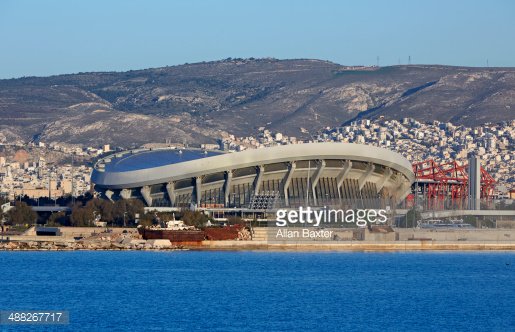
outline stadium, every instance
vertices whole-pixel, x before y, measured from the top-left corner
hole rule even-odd
[[[392,151],[372,146],[343,143],[306,143],[293,145],[286,145],[228,153],[187,149],[140,149],[120,152],[101,159],[95,164],[91,178],[97,192],[111,200],[136,198],[143,200],[148,207],[211,209],[271,210],[279,208],[294,208],[300,206],[337,206],[358,204],[363,207],[367,202],[380,201],[385,205],[396,204],[408,195],[415,176],[410,162],[399,154]]]

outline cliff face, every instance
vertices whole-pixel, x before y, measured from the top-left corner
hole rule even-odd
[[[47,77],[0,80],[0,140],[37,139],[47,142],[62,142],[98,145],[108,143],[125,147],[150,142],[163,142],[168,139],[174,142],[185,143],[211,142],[225,132],[241,135],[253,134],[262,126],[294,136],[302,136],[301,127],[313,132],[325,126],[335,126],[356,118],[373,118],[381,116],[392,118],[412,117],[424,121],[438,120],[470,125],[514,119],[515,103],[515,68],[475,68],[420,65],[384,67],[348,67],[324,61],[314,60],[236,59],[116,73],[112,72],[84,73]]]

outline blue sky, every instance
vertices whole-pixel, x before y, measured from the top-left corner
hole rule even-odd
[[[403,1],[399,0],[365,1],[242,0],[166,1],[97,0],[77,1],[61,0],[0,0],[0,78],[27,76],[39,76],[90,71],[119,71],[214,60],[232,57],[316,58],[348,65],[374,65],[378,55],[380,65],[406,64],[410,55],[413,63],[486,66],[487,58],[490,66],[515,66],[515,1]]]

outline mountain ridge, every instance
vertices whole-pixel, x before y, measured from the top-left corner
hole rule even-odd
[[[255,134],[262,127],[300,137],[305,136],[301,127],[313,133],[323,127],[333,127],[357,119],[382,117],[396,119],[411,117],[423,121],[447,121],[471,126],[514,119],[515,97],[515,68],[484,68],[431,65],[407,65],[383,67],[345,66],[322,60],[308,59],[279,60],[270,58],[252,59],[233,59],[119,72],[95,72],[0,80],[0,140],[36,140],[90,145],[109,144],[126,147],[151,142],[173,141],[190,144],[207,143],[229,133],[240,136]]]

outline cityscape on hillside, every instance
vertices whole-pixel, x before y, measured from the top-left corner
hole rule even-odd
[[[312,135],[310,140],[318,142],[337,142],[373,145],[389,149],[400,153],[410,161],[414,163],[432,159],[440,164],[454,161],[465,163],[470,154],[474,154],[480,158],[482,166],[493,176],[498,185],[498,191],[501,196],[508,193],[509,189],[515,189],[515,158],[514,154],[515,134],[515,120],[498,124],[487,124],[476,127],[457,126],[449,122],[444,123],[437,121],[430,123],[421,122],[411,118],[405,118],[401,121],[380,119],[375,121],[367,120],[354,121],[348,125],[333,128],[327,127]],[[279,132],[273,132],[261,127],[260,136],[236,137],[232,135],[223,140],[222,149],[227,150],[240,151],[245,149],[272,146],[279,144],[289,144],[304,143],[295,137],[289,137]]]
[[[344,126],[322,128],[315,133],[310,133],[305,128],[300,129],[311,137],[309,142],[336,142],[372,145],[392,150],[400,153],[413,163],[432,159],[440,164],[455,161],[465,164],[470,154],[474,154],[480,158],[482,166],[489,172],[496,181],[495,196],[499,198],[508,198],[515,188],[515,158],[513,154],[513,148],[515,144],[515,120],[498,124],[487,124],[476,127],[469,127],[436,121],[425,123],[408,117],[400,121],[380,119],[375,121],[367,120],[356,121]],[[38,151],[37,156],[24,156],[0,157],[0,194],[12,200],[21,196],[37,199],[43,197],[54,199],[64,196],[80,196],[91,189],[90,178],[94,159],[112,152],[109,143],[99,147],[87,147],[53,144],[47,145],[43,142],[20,143],[16,142],[16,149],[21,150]],[[228,152],[233,152],[279,145],[300,144],[308,142],[277,131],[273,132],[262,127],[258,136],[239,137],[229,134],[220,139],[218,144],[205,143],[199,146],[205,150],[222,150]],[[48,163],[44,156],[53,151],[58,151],[67,155],[85,158],[86,163]],[[155,148],[164,147],[187,148],[182,144],[169,141],[165,143],[147,143],[144,147]],[[3,146],[10,146],[9,142],[3,142]]]

